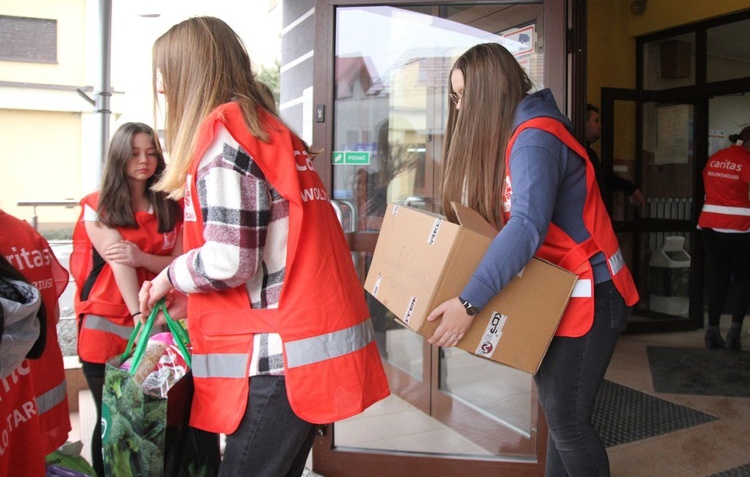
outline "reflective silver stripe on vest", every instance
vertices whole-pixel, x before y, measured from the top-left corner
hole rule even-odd
[[[745,216],[750,216],[750,208],[739,207],[721,206],[717,205],[705,204],[702,210],[705,212],[728,215]]]
[[[590,298],[592,295],[592,281],[589,279],[578,279],[575,284],[574,288],[571,294],[571,298]]]
[[[247,365],[249,357],[246,353],[238,354],[192,354],[193,376],[199,378],[247,378],[248,374]]]
[[[64,379],[61,383],[48,391],[36,397],[37,406],[40,414],[45,413],[59,404],[66,398],[66,383]]]
[[[361,323],[349,328],[331,333],[291,342],[285,344],[285,352],[287,359],[287,367],[292,368],[323,361],[350,353],[365,347],[374,340],[374,331],[372,323],[369,319]],[[247,354],[225,354],[213,353],[211,354],[193,354],[192,358],[193,370],[193,376],[199,378],[247,378],[247,364],[249,358]]]
[[[103,317],[89,314],[86,317],[84,321],[84,328],[91,329],[114,334],[123,339],[128,340],[133,332],[134,328],[133,326],[124,326],[115,324]]]
[[[367,320],[359,324],[345,329],[330,333],[301,340],[285,343],[286,360],[288,368],[292,368],[312,364],[354,352],[366,346],[374,340],[374,331],[371,319]]]
[[[621,250],[619,249],[608,259],[608,261],[612,274],[615,275],[625,266],[624,258],[623,258]]]

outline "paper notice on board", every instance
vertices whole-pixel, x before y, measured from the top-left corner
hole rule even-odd
[[[657,147],[654,160],[656,164],[683,163],[687,163],[692,154],[690,141],[691,133],[691,105],[674,105],[670,106],[661,106],[657,108]]]

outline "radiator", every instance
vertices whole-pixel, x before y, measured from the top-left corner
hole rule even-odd
[[[656,197],[646,199],[646,210],[649,218],[657,219],[691,220],[692,198],[666,197]],[[691,234],[683,232],[650,232],[648,238],[648,242],[649,251],[658,250],[663,246],[665,238],[669,236],[681,236],[685,238],[685,248],[690,251],[690,240]]]

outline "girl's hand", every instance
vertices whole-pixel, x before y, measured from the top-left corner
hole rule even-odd
[[[187,319],[187,311],[188,299],[187,295],[181,293],[175,290],[171,290],[167,296],[167,310],[170,316],[174,320]]]
[[[149,315],[156,304],[159,300],[167,295],[173,288],[168,278],[168,266],[151,281],[146,281],[143,283],[138,295],[140,310],[145,316]]]
[[[451,347],[456,346],[468,330],[472,323],[473,317],[468,315],[457,296],[445,302],[439,306],[428,316],[427,321],[433,321],[442,317],[441,321],[434,333],[428,340],[433,345],[447,347]]]
[[[145,256],[146,254],[134,243],[126,240],[122,240],[107,247],[104,254],[104,259],[109,262],[113,262],[128,266],[135,268],[142,267],[144,263]]]
[[[187,296],[173,289],[165,295],[165,304],[170,317],[175,321],[185,319],[187,318],[187,307],[188,303]],[[166,317],[161,310],[157,315],[154,322],[155,325],[166,325]],[[148,317],[142,313],[135,318],[140,320],[144,325]]]

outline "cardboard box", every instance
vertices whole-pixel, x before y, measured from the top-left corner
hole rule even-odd
[[[440,215],[409,207],[389,204],[365,284],[366,290],[391,311],[403,325],[426,337],[431,337],[439,323],[425,320],[431,311],[447,299],[458,296],[472,275],[497,232],[477,212],[453,203],[460,224],[453,224]],[[576,275],[545,261],[534,258],[496,297],[490,301],[474,319],[472,326],[458,345],[460,349],[532,374],[536,373],[565,309],[577,279]]]

